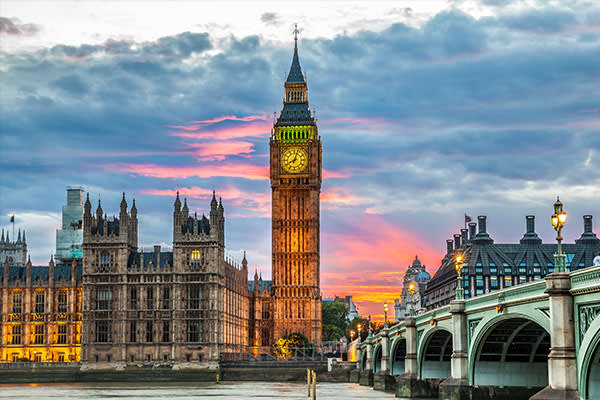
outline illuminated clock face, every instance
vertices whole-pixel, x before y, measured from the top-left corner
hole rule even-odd
[[[291,173],[298,173],[303,171],[306,167],[308,159],[307,153],[304,149],[297,147],[290,147],[285,150],[282,155],[282,165],[284,170]]]

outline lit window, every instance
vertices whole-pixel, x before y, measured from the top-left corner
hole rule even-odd
[[[512,277],[508,276],[505,276],[504,279],[504,287],[508,287],[512,286]]]
[[[14,293],[12,297],[12,313],[21,313],[22,311],[22,295],[19,291],[18,293]]]
[[[22,325],[13,325],[11,331],[11,336],[9,339],[9,343],[12,344],[21,344],[22,329]]]
[[[67,326],[66,324],[62,324],[57,326],[57,344],[66,344],[67,342]]]
[[[520,275],[519,278],[519,283],[523,283],[526,282],[526,276]]]
[[[44,313],[45,299],[45,293],[42,291],[36,291],[35,301],[35,305],[34,307],[35,313]]]
[[[199,260],[201,256],[201,254],[199,250],[193,250],[191,255],[191,259],[194,260]]]
[[[490,276],[490,287],[493,288],[498,288],[498,277],[496,276]]]
[[[58,294],[58,306],[57,308],[59,313],[66,313],[67,311],[67,293],[65,290],[61,290]]]
[[[44,325],[39,324],[41,325],[35,325],[34,332],[34,344],[43,344],[44,342]]]

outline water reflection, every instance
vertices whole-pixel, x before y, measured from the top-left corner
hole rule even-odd
[[[132,383],[89,383],[0,385],[0,399],[58,399],[62,400],[81,399],[166,400],[226,399],[230,400],[255,399],[265,399],[306,400],[307,389],[305,384],[286,382],[223,382],[219,384],[211,383],[153,382],[136,382]],[[371,388],[347,383],[317,383],[317,399],[321,400],[326,399],[395,399],[394,394],[375,391]]]

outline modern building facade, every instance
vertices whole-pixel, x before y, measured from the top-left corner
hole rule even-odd
[[[414,309],[416,313],[425,307],[425,293],[427,285],[431,278],[430,274],[426,270],[426,266],[421,263],[416,255],[412,263],[407,269],[404,276],[403,286],[401,294],[401,299],[395,299],[394,304],[395,322],[399,322],[409,316],[411,305]],[[412,306],[411,303],[411,298],[408,287],[412,282],[415,288],[412,298]]]
[[[447,251],[438,270],[427,286],[425,294],[427,299],[426,308],[431,309],[448,304],[455,296],[457,281],[457,273],[455,267],[455,256],[459,253],[463,255],[462,282],[464,287],[465,299],[503,288],[537,280],[554,271],[554,255],[557,250],[557,245],[553,243],[544,244],[535,231],[535,216],[529,214],[526,218],[526,231],[519,243],[509,244],[496,244],[487,231],[486,216],[478,216],[478,223],[469,223],[469,229],[461,229],[461,234],[455,234],[453,239],[447,240]],[[566,263],[567,271],[573,271],[592,265],[593,258],[600,250],[600,240],[592,230],[592,215],[583,215],[583,234],[573,243],[562,244],[562,250],[566,255]]]
[[[56,251],[55,258],[57,262],[69,263],[74,259],[81,259],[83,256],[82,242],[83,244],[83,203],[84,191],[82,187],[72,187],[67,189],[67,204],[62,207],[62,223],[61,228],[56,230]]]

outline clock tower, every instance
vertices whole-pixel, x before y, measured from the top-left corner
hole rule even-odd
[[[272,191],[272,271],[274,306],[273,331],[274,339],[296,332],[302,333],[314,344],[321,344],[320,248],[320,193],[322,177],[322,149],[315,118],[311,114],[308,103],[307,83],[299,62],[296,30],[294,51],[290,71],[284,85],[283,108],[274,126],[270,140],[270,179]]]

